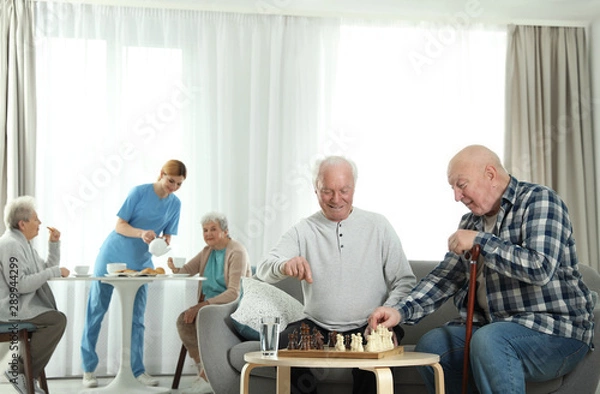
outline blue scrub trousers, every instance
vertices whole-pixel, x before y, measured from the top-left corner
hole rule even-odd
[[[94,372],[99,362],[98,356],[95,350],[99,335],[103,318],[109,306],[113,290],[113,286],[98,281],[94,281],[91,286],[88,301],[86,318],[81,345],[81,350],[82,364],[84,372]],[[143,363],[144,333],[145,328],[144,323],[144,315],[146,307],[147,295],[147,284],[143,284],[139,289],[135,298],[132,319],[131,354],[131,367],[135,378],[146,371]]]

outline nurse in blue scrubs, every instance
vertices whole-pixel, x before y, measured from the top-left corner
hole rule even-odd
[[[177,235],[181,202],[173,193],[179,189],[186,178],[186,166],[178,160],[170,160],[163,166],[156,182],[137,186],[132,189],[118,213],[116,228],[108,236],[101,247],[95,263],[94,276],[104,276],[107,272],[107,264],[113,262],[125,262],[128,269],[139,270],[153,267],[148,245],[155,237],[163,237],[169,244],[172,235]],[[81,346],[82,365],[84,370],[83,383],[84,387],[97,387],[97,379],[94,372],[98,364],[98,357],[95,350],[103,318],[108,308],[112,294],[113,286],[95,281],[91,285],[87,308],[85,324]],[[145,385],[152,386],[158,385],[158,380],[147,374],[143,362],[144,322],[147,294],[147,285],[143,285],[138,291],[134,303],[131,349],[131,365],[134,376]]]

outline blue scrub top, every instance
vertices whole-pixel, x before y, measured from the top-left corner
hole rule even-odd
[[[133,227],[148,230],[153,230],[158,236],[166,234],[177,235],[181,203],[177,196],[171,193],[165,198],[160,199],[154,191],[153,184],[144,184],[133,188],[117,214],[118,217],[127,222]],[[113,230],[108,236],[101,247],[97,257],[94,272],[97,277],[106,274],[106,264],[113,262],[125,262],[129,269],[139,270],[153,266],[148,246],[141,238],[126,237]]]

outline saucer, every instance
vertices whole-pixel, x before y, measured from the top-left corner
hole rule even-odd
[[[92,276],[92,274],[74,274],[75,277],[88,277]]]

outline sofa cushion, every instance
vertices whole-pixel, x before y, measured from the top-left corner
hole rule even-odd
[[[280,328],[280,332],[284,330],[288,324],[302,319],[306,316],[303,311],[303,306],[299,301],[283,291],[274,286],[256,279],[247,277],[241,277],[241,294],[238,307],[231,317],[236,329],[241,336],[248,340],[259,340],[260,317],[265,316],[279,316],[281,321]]]

